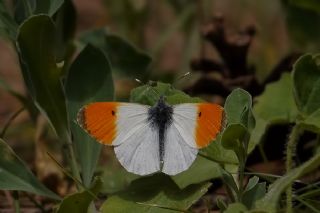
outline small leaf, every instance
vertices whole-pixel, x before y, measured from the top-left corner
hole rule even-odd
[[[268,191],[264,197],[256,202],[255,205],[255,210],[259,211],[264,211],[269,213],[273,213],[277,211],[277,207],[282,193],[287,189],[287,187],[291,186],[293,182],[304,175],[309,173],[319,168],[320,164],[320,153],[315,154],[311,159],[304,163],[300,166],[292,170],[288,173],[274,182],[271,186],[270,184]]]
[[[141,80],[146,80],[148,73],[148,67],[151,62],[151,57],[134,46],[126,40],[122,38],[117,35],[109,33],[102,29],[91,31],[86,33],[81,36],[80,40],[83,44],[90,43],[104,51],[106,55],[110,60],[113,72],[113,73],[125,75],[127,77],[137,78]]]
[[[248,191],[255,187],[258,183],[259,181],[259,177],[255,176],[251,178],[250,178],[247,185],[246,186],[245,191]]]
[[[114,94],[114,87],[111,72],[110,64],[104,54],[98,49],[88,44],[81,52],[70,67],[65,85],[65,89],[67,100],[67,106],[71,128],[73,135],[73,139],[77,157],[79,161],[82,173],[82,177],[85,185],[89,186],[99,157],[102,145],[98,143],[85,132],[79,126],[76,122],[77,114],[80,108],[91,102],[104,101],[109,101],[113,100]]]
[[[245,127],[250,131],[255,127],[255,120],[252,111],[252,99],[250,94],[246,91],[238,88],[238,89],[233,90],[231,94],[227,97],[224,108],[225,108],[226,115],[228,124],[239,123],[243,125]]]
[[[259,179],[257,176],[255,176],[251,178],[250,179],[243,194],[242,199],[242,203],[245,204],[248,209],[251,209],[256,201],[262,198],[266,193],[266,183],[258,183]]]
[[[50,17],[45,15],[38,15],[31,17],[23,23],[19,29],[17,41],[18,46],[21,59],[22,69],[22,73],[28,90],[40,111],[46,116],[54,128],[57,134],[62,138],[67,138],[69,126],[67,120],[67,113],[64,93],[60,79],[60,70],[56,65],[54,48],[55,42],[55,32],[56,34],[55,26]]]
[[[111,196],[104,202],[101,208],[101,212],[116,212],[137,213],[135,212],[143,213],[147,212],[158,213],[175,212],[177,211],[151,206],[154,205],[176,209],[186,210],[201,197],[205,194],[208,188],[212,184],[208,183],[197,184],[191,185],[182,190],[177,187],[171,179],[170,177],[162,174],[158,174],[148,177],[144,177],[134,181],[132,183],[128,189],[124,191]],[[147,204],[146,206],[139,203]]]
[[[149,105],[153,105],[157,102],[160,97],[161,96],[165,96],[167,102],[172,105],[176,104],[185,103],[196,103],[203,102],[203,100],[199,98],[193,97],[191,97],[183,92],[179,90],[175,89],[169,84],[164,83],[160,82],[149,82],[151,83],[136,88],[131,91],[130,100],[132,102],[134,102]]]
[[[294,91],[296,103],[299,109],[303,114],[304,116],[308,116],[320,108],[320,65],[318,64],[320,59],[320,55],[315,56],[309,55],[305,55],[300,57],[294,65],[293,72]]]
[[[82,192],[75,193],[65,197],[61,203],[57,211],[57,213],[68,213],[72,212],[79,213],[87,213],[90,203],[95,199],[101,188],[102,184],[101,180],[97,178],[93,184],[93,187],[90,188],[90,191],[86,190]]]
[[[224,131],[221,138],[222,146],[226,149],[233,150],[237,153],[241,152],[240,151],[241,143],[244,143],[245,140],[248,140],[249,136],[249,133],[247,129],[241,124],[230,124]]]
[[[52,198],[53,199],[60,200],[59,196],[54,193],[48,189],[34,176],[30,170],[24,163],[4,141],[0,138],[0,190],[12,190],[25,191]]]
[[[223,212],[226,213],[244,213],[248,212],[248,209],[241,203],[233,203],[229,205],[228,208]]]

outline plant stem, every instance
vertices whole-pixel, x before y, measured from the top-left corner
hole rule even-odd
[[[291,133],[290,133],[286,149],[286,173],[288,173],[293,167],[293,158],[295,154],[296,150],[296,148],[300,133],[300,129],[299,124],[296,124],[292,129]],[[287,207],[286,211],[287,213],[291,213],[293,212],[292,203],[292,185],[290,185],[286,191],[286,197],[287,197],[286,201]]]
[[[4,138],[5,135],[7,130],[11,124],[14,119],[26,108],[22,107],[14,113],[9,119],[6,123],[0,134],[0,138]]]
[[[67,150],[66,154],[69,166],[70,166],[72,174],[79,182],[81,182],[81,178],[80,173],[76,159],[73,147],[71,138],[68,136],[65,137],[66,141],[66,146]],[[80,189],[81,187],[77,182],[77,188]]]
[[[20,206],[19,199],[19,195],[18,191],[13,191],[12,194],[14,200],[13,203],[14,208],[15,212],[16,213],[20,213]]]

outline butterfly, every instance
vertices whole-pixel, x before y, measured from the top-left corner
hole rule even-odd
[[[188,169],[196,158],[199,149],[205,147],[216,138],[217,134],[221,131],[224,118],[223,108],[219,104],[205,103],[188,103],[173,105],[166,104],[164,95],[160,97],[154,106],[144,105],[134,103],[114,102],[99,102],[91,103],[81,108],[78,114],[78,124],[100,143],[113,146],[117,158],[123,167],[129,172],[140,175],[146,175],[161,171],[162,172],[169,175],[175,175]]]

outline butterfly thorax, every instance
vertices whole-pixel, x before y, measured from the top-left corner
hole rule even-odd
[[[164,154],[164,149],[165,133],[167,128],[172,122],[173,107],[165,103],[164,98],[162,95],[154,106],[149,109],[148,114],[148,119],[151,124],[152,128],[154,128],[159,134],[159,148],[160,160],[162,163]]]

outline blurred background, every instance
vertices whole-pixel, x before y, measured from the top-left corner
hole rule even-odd
[[[235,87],[241,87],[247,90],[255,97],[262,93],[266,84],[278,80],[283,72],[289,72],[294,61],[303,53],[319,51],[320,43],[320,4],[313,1],[293,0],[271,0],[267,1],[257,0],[145,0],[73,0],[71,5],[73,13],[69,13],[71,22],[76,14],[75,45],[89,31],[102,29],[110,33],[115,34],[128,41],[142,53],[148,55],[153,59],[142,76],[132,62],[128,64],[127,70],[134,70],[129,74],[113,73],[116,91],[116,99],[121,100],[128,100],[131,89],[139,85],[134,79],[138,78],[145,83],[149,80],[156,80],[172,83],[178,88],[192,95],[223,104],[225,98]],[[42,158],[34,154],[35,147],[34,138],[37,133],[26,111],[15,118],[6,136],[7,140],[17,153],[33,167],[40,167],[46,165],[34,165],[35,158]],[[19,60],[11,42],[4,38],[0,38],[0,82],[2,88],[9,88],[22,94],[26,93],[20,70]],[[0,89],[0,127],[3,128],[12,115],[21,108],[21,103],[13,96],[4,89]],[[15,9],[13,0],[3,0],[11,15]],[[176,81],[187,72],[191,73],[180,81]],[[56,140],[53,136],[48,140]],[[46,145],[53,143],[46,141]]]

